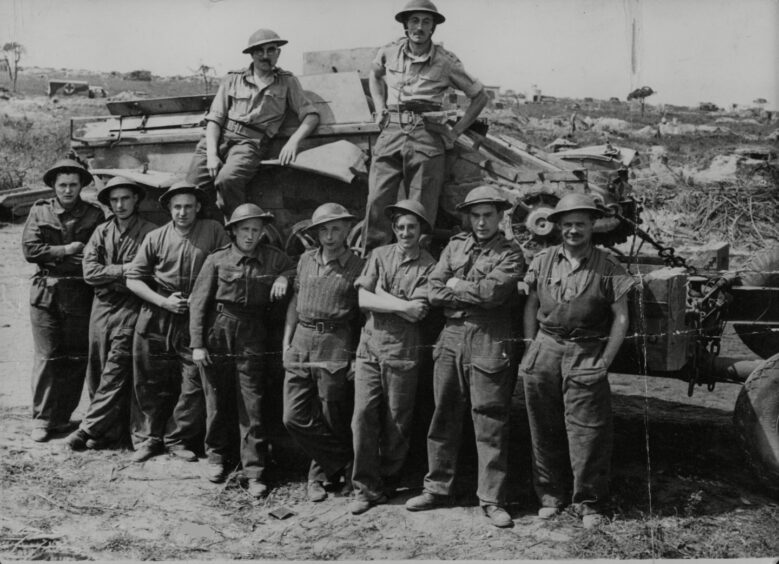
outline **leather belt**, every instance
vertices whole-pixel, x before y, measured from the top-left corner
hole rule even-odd
[[[263,311],[261,308],[253,307],[247,307],[229,303],[220,302],[216,304],[216,311],[219,313],[238,318],[255,318],[259,320],[261,318]]]
[[[325,320],[300,320],[299,318],[298,323],[303,327],[311,329],[319,333],[332,332],[342,328],[346,328],[350,326],[351,321]]]
[[[416,114],[421,114],[427,112],[442,111],[442,106],[436,104],[416,103],[418,104],[406,103],[407,104],[391,105],[387,107],[388,111],[395,113],[404,113],[406,112]]]
[[[228,118],[227,118],[224,124],[224,129],[245,137],[259,140],[267,137],[266,133],[262,130],[249,124]]]

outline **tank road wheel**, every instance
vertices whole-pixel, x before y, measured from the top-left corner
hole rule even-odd
[[[741,445],[747,456],[748,463],[760,480],[774,496],[779,496],[779,353],[763,362],[751,373],[737,399],[734,414],[734,423]]]

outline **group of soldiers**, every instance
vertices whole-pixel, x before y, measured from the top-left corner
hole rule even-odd
[[[549,219],[559,226],[563,244],[539,252],[527,269],[519,245],[503,236],[499,225],[510,204],[492,185],[475,187],[458,207],[469,229],[452,237],[437,261],[420,242],[433,230],[447,147],[477,118],[487,99],[481,84],[467,74],[455,56],[431,42],[432,33],[446,19],[429,0],[413,0],[396,15],[407,37],[380,49],[371,67],[370,88],[382,130],[372,155],[363,249],[355,253],[345,244],[356,217],[339,203],[325,203],[315,210],[306,231],[318,245],[302,254],[297,263],[262,239],[273,215],[246,201],[245,191],[287,111],[295,112],[302,123],[280,151],[281,163],[294,161],[301,141],[318,126],[318,115],[295,77],[275,66],[285,41],[268,29],[253,33],[245,50],[253,60],[246,72],[230,74],[221,85],[208,114],[205,136],[197,147],[187,179],[173,184],[159,199],[171,220],[159,228],[137,214],[145,187],[121,177],[112,178],[96,195],[112,215],[82,200],[79,192],[94,179],[80,162],[62,159],[43,175],[56,197],[35,203],[23,231],[25,259],[38,265],[29,300],[36,355],[33,370],[33,441],[67,432],[86,378],[91,403],[79,426],[65,441],[74,451],[115,446],[130,431],[136,463],[166,452],[194,463],[205,450],[208,480],[219,483],[239,461],[251,496],[267,495],[268,439],[263,403],[267,390],[266,353],[273,348],[267,310],[275,301],[286,307],[282,343],[284,370],[283,425],[311,460],[306,488],[310,502],[327,498],[327,484],[340,484],[352,494],[349,510],[358,515],[394,496],[408,454],[420,366],[426,343],[421,323],[435,307],[446,319],[432,352],[434,409],[427,436],[428,469],[421,494],[406,501],[409,511],[430,510],[450,503],[466,414],[472,418],[478,461],[477,495],[486,518],[497,527],[513,526],[506,499],[509,414],[517,376],[513,363],[519,282],[529,287],[522,320],[527,346],[518,370],[524,386],[533,447],[533,482],[540,502],[539,517],[549,520],[570,504],[579,510],[586,528],[599,525],[607,498],[612,430],[608,369],[627,331],[627,293],[633,281],[612,256],[592,245],[593,225],[602,212],[588,195],[563,196]],[[453,128],[429,130],[421,114],[439,107],[448,87],[460,88],[472,102]],[[226,221],[202,218],[202,209],[214,194]]]

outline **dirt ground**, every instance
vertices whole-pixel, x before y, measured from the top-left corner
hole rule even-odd
[[[18,223],[0,225],[0,294],[3,306],[0,329],[0,559],[351,559],[498,559],[760,557],[778,554],[779,507],[755,485],[735,444],[730,415],[740,386],[719,384],[714,392],[699,390],[689,399],[683,382],[629,375],[612,376],[616,432],[610,521],[597,533],[584,532],[578,520],[568,513],[547,524],[535,518],[537,506],[530,487],[529,440],[520,385],[514,403],[511,445],[511,510],[516,526],[498,531],[483,520],[475,496],[475,470],[473,449],[465,448],[454,507],[412,514],[402,507],[407,498],[417,493],[425,470],[424,445],[420,433],[412,453],[404,489],[388,505],[376,507],[360,517],[348,513],[348,499],[333,493],[324,503],[312,504],[305,499],[305,461],[281,434],[275,441],[271,496],[259,503],[248,496],[233,479],[220,486],[203,479],[204,463],[185,463],[163,456],[141,465],[129,463],[129,450],[68,453],[61,437],[40,445],[29,440],[29,379],[32,351],[27,302],[28,283],[33,267],[22,260],[19,248],[22,226]],[[279,506],[289,509],[293,515],[282,521],[268,514]],[[739,349],[733,339],[724,348]],[[84,400],[74,418],[83,415]]]

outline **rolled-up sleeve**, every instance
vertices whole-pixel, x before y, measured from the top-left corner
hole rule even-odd
[[[156,252],[154,248],[154,240],[152,237],[153,232],[146,235],[143,240],[133,261],[130,263],[125,272],[126,279],[137,279],[142,280],[148,283],[153,279]]]
[[[232,78],[229,76],[222,81],[212,102],[208,113],[205,118],[207,121],[211,121],[218,124],[220,127],[224,126],[225,120],[227,119],[229,107],[229,97],[228,93],[230,88],[231,88]]]
[[[455,88],[463,92],[469,98],[475,98],[484,88],[480,81],[469,74],[459,60],[456,60],[451,63],[449,71],[450,84]]]
[[[287,85],[287,102],[292,111],[296,113],[298,119],[302,121],[308,114],[314,114],[319,115],[319,111],[314,104],[305,93],[298,79],[293,76],[286,77]]]
[[[375,253],[372,253],[369,257],[360,276],[355,281],[354,286],[357,288],[362,288],[370,292],[375,292],[376,286],[377,286],[380,274],[378,261]]]

